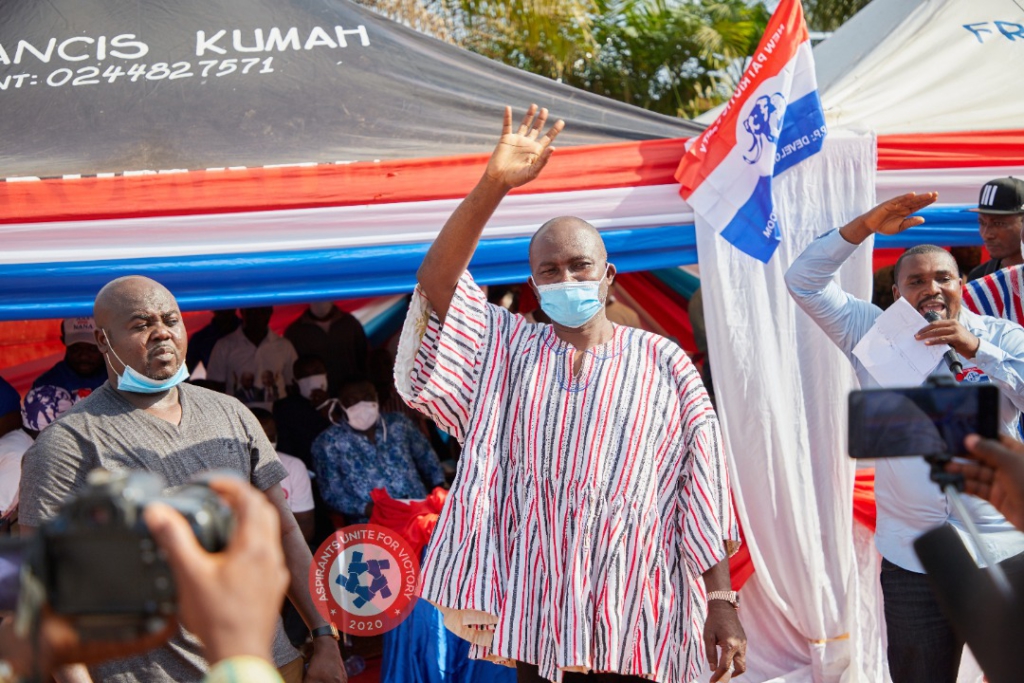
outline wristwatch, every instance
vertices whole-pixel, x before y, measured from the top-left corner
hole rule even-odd
[[[738,608],[740,600],[739,593],[736,591],[712,591],[707,594],[707,600],[709,601],[717,600],[729,602],[734,608]]]
[[[315,628],[311,632],[311,637],[314,639],[323,636],[330,636],[336,641],[340,641],[340,634],[334,624],[329,624]]]

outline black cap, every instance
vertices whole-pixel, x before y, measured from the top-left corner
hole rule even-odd
[[[981,190],[978,208],[968,210],[980,213],[1000,215],[1008,215],[1024,213],[1024,181],[1011,177],[1005,177],[992,180],[986,183]]]

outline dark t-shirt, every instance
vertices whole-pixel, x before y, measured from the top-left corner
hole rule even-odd
[[[336,396],[344,382],[368,377],[368,341],[364,330],[357,318],[346,312],[335,309],[334,318],[326,331],[306,312],[287,328],[284,336],[292,343],[298,355],[313,355],[323,360],[327,368],[329,393]]]
[[[21,403],[19,393],[4,379],[0,377],[0,418],[12,412],[19,412]]]
[[[215,469],[229,469],[244,474],[259,490],[265,490],[280,482],[288,475],[255,417],[238,400],[189,384],[178,385],[182,416],[177,426],[134,407],[108,383],[72,407],[61,419],[45,429],[22,459],[20,521],[35,528],[55,516],[63,502],[86,485],[87,473],[100,467],[113,471],[140,469],[159,473],[171,488],[187,484],[199,472]],[[94,680],[127,683],[158,681],[202,681],[207,668],[198,639],[182,629],[168,644],[149,653],[89,668]],[[278,667],[298,657],[279,627],[272,651]]]
[[[971,270],[967,277],[967,282],[973,281],[990,274],[996,272],[1002,268],[1000,259],[991,259]]]
[[[298,457],[311,472],[313,468],[311,452],[312,443],[317,437],[331,426],[330,421],[326,418],[303,396],[288,396],[273,403],[273,414],[278,428],[278,447],[280,451]]]
[[[40,375],[33,383],[33,388],[41,386],[51,385],[63,388],[73,395],[79,392],[78,396],[86,396],[106,382],[108,377],[105,365],[101,365],[98,371],[91,376],[83,377],[74,372],[66,362],[62,360],[54,365],[51,369]]]

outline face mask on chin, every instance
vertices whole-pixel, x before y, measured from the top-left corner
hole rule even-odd
[[[379,406],[377,402],[361,401],[351,406],[343,409],[347,415],[349,424],[352,428],[358,431],[366,431],[375,425],[379,417]]]
[[[605,275],[598,281],[574,281],[542,285],[534,283],[539,296],[541,309],[555,322],[567,328],[579,328],[591,320],[604,306],[604,301],[600,295],[600,288],[607,275],[608,267],[606,266]]]
[[[155,380],[145,376],[135,370],[121,360],[110,343],[109,334],[104,330],[109,351],[124,367],[123,373],[118,373],[114,370],[117,380],[117,388],[122,391],[133,393],[148,394],[162,393],[175,387],[187,379],[189,375],[185,362],[181,364],[175,374],[165,380]],[[105,353],[104,357],[109,366],[114,369]]]

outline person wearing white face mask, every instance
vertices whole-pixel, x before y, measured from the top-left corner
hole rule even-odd
[[[396,385],[403,398],[463,445],[458,471],[423,562],[421,596],[442,608],[448,628],[494,657],[515,661],[519,683],[547,680],[584,681],[591,672],[598,681],[696,681],[710,663],[713,681],[744,672],[746,640],[735,609],[739,597],[730,590],[728,556],[739,541],[718,421],[695,368],[678,345],[660,336],[610,322],[604,309],[616,274],[599,231],[579,217],[549,219],[534,235],[529,250],[530,283],[552,325],[537,325],[488,302],[467,270],[487,221],[509,191],[536,179],[552,154],[551,143],[564,124],[557,122],[542,136],[548,112],[532,106],[517,129],[506,107],[502,134],[477,185],[451,215],[423,260],[396,359]]]
[[[329,400],[327,371],[324,361],[318,357],[305,355],[298,358],[293,365],[293,372],[298,393],[292,393],[273,403],[272,411],[278,427],[280,449],[300,459],[311,472],[313,467],[310,449],[314,439],[331,425],[329,418],[329,406],[325,405]]]
[[[286,329],[285,336],[293,345],[299,355],[311,355],[321,358],[326,366],[328,381],[327,391],[335,396],[344,382],[367,375],[368,342],[361,323],[351,314],[342,310],[329,301],[312,302],[306,311]]]
[[[445,483],[444,473],[437,457],[425,436],[408,418],[397,413],[380,413],[376,390],[371,382],[361,380],[343,385],[339,398],[346,419],[329,428],[314,441],[312,449],[317,485],[324,501],[332,510],[344,516],[347,524],[366,523],[372,513],[371,490],[385,487],[391,497],[397,499],[425,499],[430,490]]]

